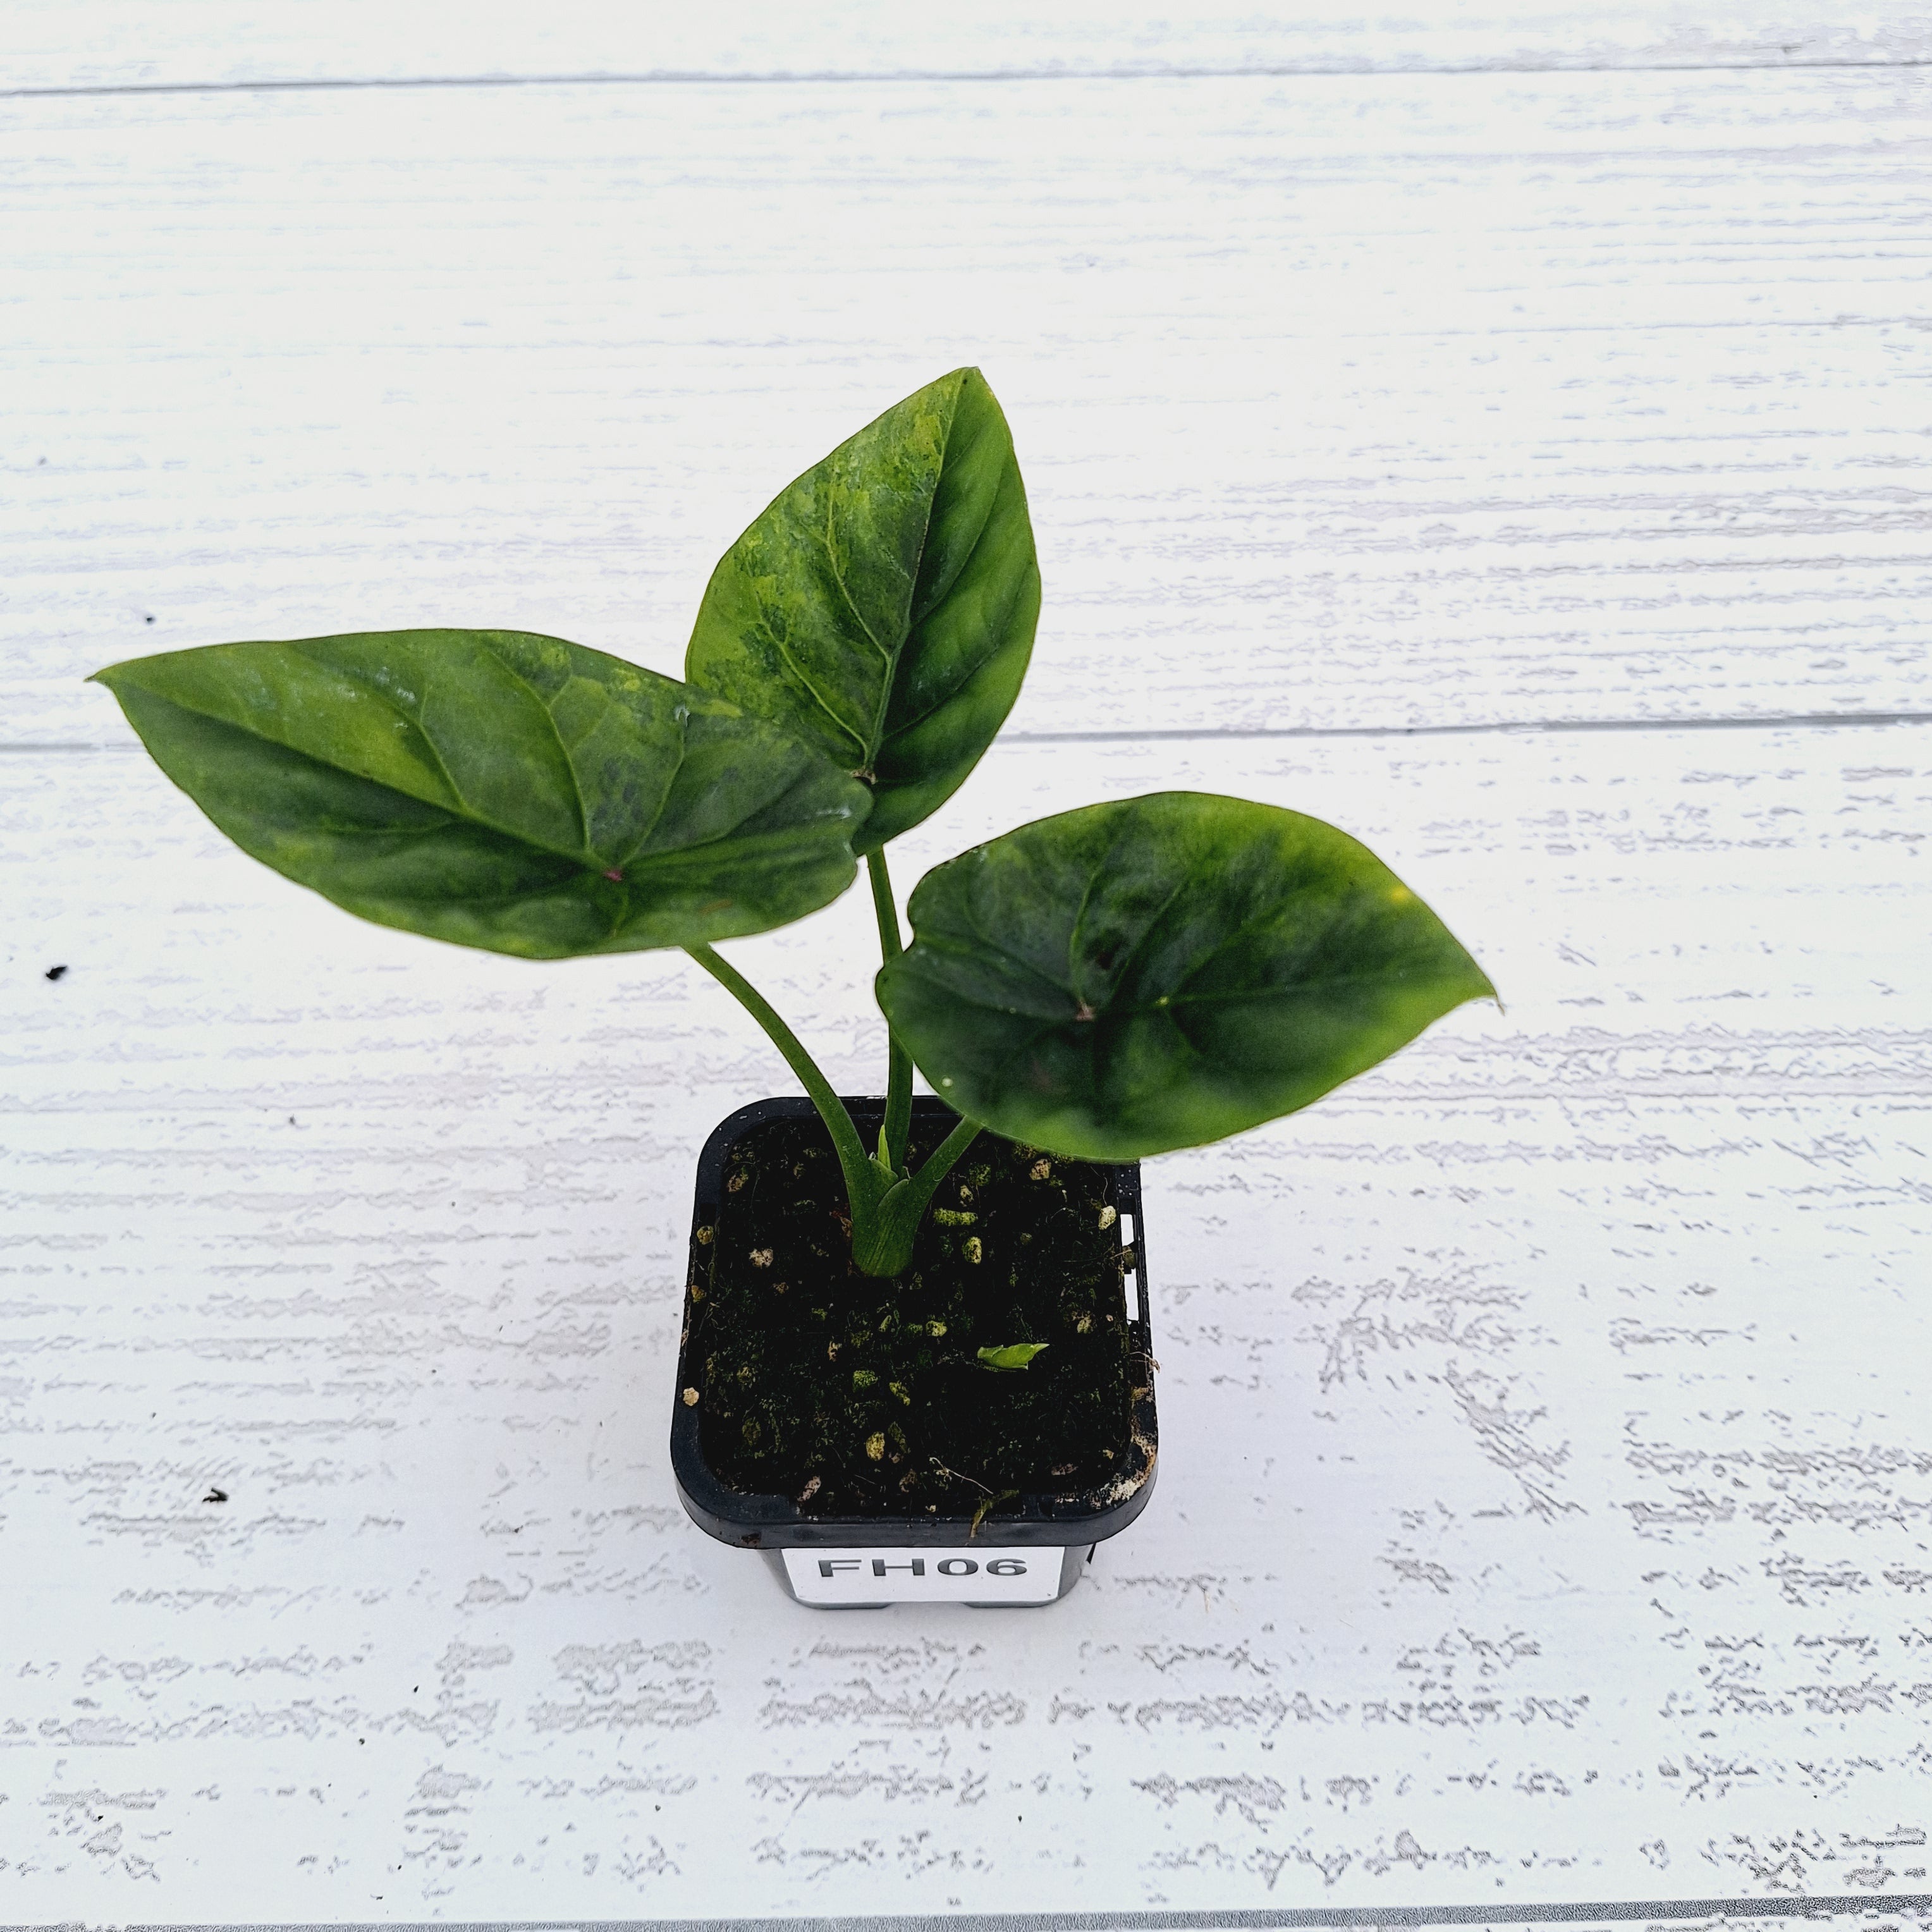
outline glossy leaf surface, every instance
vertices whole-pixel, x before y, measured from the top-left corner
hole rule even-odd
[[[158,764],[224,832],[252,856],[364,919],[448,941],[535,958],[685,945],[766,930],[817,909],[845,889],[856,868],[849,842],[868,807],[866,791],[805,745],[707,694],[564,640],[514,632],[422,630],[218,646],[132,660],[100,672]]]
[[[686,656],[686,677],[804,738],[872,788],[875,802],[857,848],[869,850],[925,818],[961,784],[999,730],[1016,698],[1030,656],[1040,606],[1040,580],[1028,507],[1008,428],[992,392],[976,370],[957,370],[897,404],[788,486],[721,559],[705,592]]]
[[[1435,915],[1364,846],[1322,821],[1276,808],[1206,794],[1172,792],[1078,810],[1022,827],[928,873],[910,898],[914,943],[878,976],[878,998],[896,1034],[938,1093],[964,1115],[1012,1138],[1073,1157],[1120,1160],[1213,1141],[1298,1108],[1383,1058],[1460,1003],[1494,993],[1486,976]]]

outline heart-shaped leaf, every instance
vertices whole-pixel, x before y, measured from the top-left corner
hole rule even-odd
[[[844,891],[856,869],[850,841],[868,807],[866,790],[796,739],[707,694],[562,640],[511,632],[422,630],[218,646],[132,660],[99,672],[163,770],[246,852],[364,919],[449,941],[535,958],[688,945],[762,931],[812,912]]]
[[[980,372],[962,368],[901,401],[788,487],[722,558],[706,590],[686,656],[686,677],[804,738],[872,788],[875,802],[855,848],[872,850],[924,818],[958,788],[998,732],[1016,698],[1030,656],[1040,607],[1040,580],[1026,499],[1006,421]]]
[[[1118,1160],[1209,1142],[1294,1110],[1378,1061],[1463,1000],[1494,994],[1487,978],[1434,914],[1364,847],[1330,825],[1289,811],[1208,794],[1169,793],[1081,809],[1036,822],[965,854],[926,874],[910,901],[915,943],[878,974],[878,994],[894,1031],[938,1094],[963,1115],[1010,1137],[1073,1157]]]

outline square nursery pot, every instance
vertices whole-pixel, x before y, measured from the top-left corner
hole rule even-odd
[[[764,1100],[738,1110],[715,1129],[700,1156],[671,1435],[672,1465],[681,1501],[697,1525],[719,1540],[760,1554],[795,1600],[818,1608],[861,1608],[919,1600],[1016,1607],[1055,1601],[1071,1589],[1096,1545],[1138,1516],[1154,1488],[1156,1432],[1138,1166],[1064,1161],[988,1135],[975,1142],[938,1190],[910,1268],[890,1286],[852,1272],[841,1217],[847,1198],[827,1133],[802,1096]],[[912,1140],[916,1159],[943,1138],[957,1118],[937,1099],[915,1100]],[[1024,1371],[982,1367],[976,1351],[1028,1340],[1048,1345]],[[866,1145],[877,1144],[884,1100],[847,1101]]]

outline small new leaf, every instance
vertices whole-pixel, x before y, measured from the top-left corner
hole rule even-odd
[[[854,848],[866,853],[925,818],[958,787],[992,740],[1013,704],[1029,660],[1040,602],[1040,579],[1028,506],[1008,427],[992,391],[976,369],[956,370],[894,406],[788,487],[736,540],[718,563],[704,594],[686,655],[686,678],[803,739],[872,788],[874,805]]]
[[[846,889],[856,868],[850,842],[869,808],[866,791],[803,742],[711,694],[562,640],[513,632],[423,630],[222,645],[131,660],[98,672],[162,768],[238,845],[280,872],[371,922],[469,946],[534,958],[691,945],[770,929],[819,908]]]
[[[1024,1370],[1048,1345],[1045,1343],[1018,1343],[997,1347],[982,1347],[977,1350],[977,1359],[982,1366],[994,1370],[1009,1371]]]

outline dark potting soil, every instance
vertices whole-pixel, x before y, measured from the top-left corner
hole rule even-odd
[[[1078,1493],[1102,1486],[1127,1466],[1136,1361],[1124,1286],[1123,1244],[1107,1168],[1060,1159],[987,1135],[976,1141],[938,1189],[907,1273],[889,1280],[862,1275],[850,1264],[846,1193],[837,1160],[821,1123],[809,1116],[769,1119],[753,1126],[728,1150],[716,1226],[697,1234],[714,1256],[709,1286],[694,1292],[691,1359],[701,1365],[699,1440],[710,1470],[731,1488],[790,1496],[813,1515],[998,1514],[1022,1492]],[[1047,1345],[1022,1370],[984,1366],[976,1352],[1028,1342]],[[911,1129],[914,1166],[943,1139],[950,1120],[919,1118]]]

